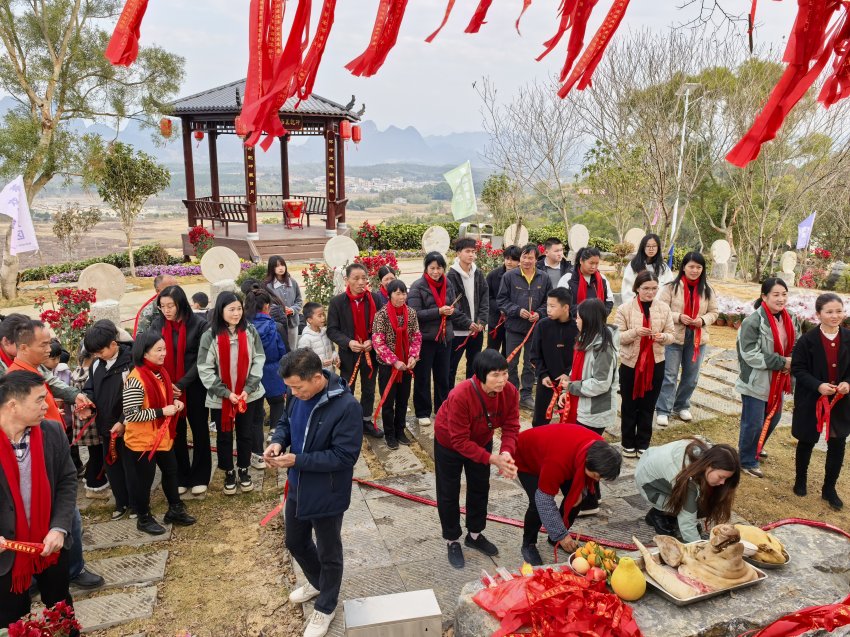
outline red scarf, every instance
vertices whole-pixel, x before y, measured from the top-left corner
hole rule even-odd
[[[237,378],[232,380],[231,375],[230,355],[231,351],[229,330],[224,330],[218,334],[217,340],[219,359],[219,367],[221,378],[225,386],[233,393],[238,395],[243,392],[248,373],[249,361],[247,335],[245,330],[237,330],[238,349],[237,358]],[[235,423],[236,413],[236,407],[228,398],[222,397],[222,406],[221,425],[223,433],[232,431]]]
[[[381,294],[383,298],[386,302],[389,302],[389,294],[385,285],[382,284],[379,289]]]
[[[431,276],[426,273],[422,276],[426,281],[431,291],[438,308],[444,307],[446,304],[447,286],[446,281],[446,277],[443,275],[439,281],[435,281]]]
[[[4,432],[0,439],[0,463],[11,493],[16,515],[14,540],[39,543],[43,541],[50,529],[52,495],[45,464],[42,428],[37,426],[30,428],[29,451],[31,455],[31,486],[30,521],[28,525],[20,489],[20,478],[17,459],[8,438]],[[12,570],[12,593],[22,593],[28,589],[33,575],[56,563],[59,556],[58,552],[46,557],[22,553],[15,554]]]
[[[585,279],[583,274],[579,271],[578,276],[579,281],[578,292],[576,300],[576,306],[585,300],[586,300],[588,292],[588,283]],[[595,282],[596,295],[598,299],[604,302],[605,300],[605,292],[603,280],[601,275],[597,270],[593,275]]]
[[[13,364],[14,360],[0,347],[0,359],[5,365],[7,369]]]
[[[641,398],[648,392],[652,390],[654,367],[655,366],[652,335],[641,337],[639,354],[635,367],[635,379],[633,389],[633,399]],[[651,328],[650,311],[644,312],[643,306],[638,299],[634,301],[638,303],[643,319],[642,326],[646,328]]]
[[[368,340],[374,316],[377,310],[372,294],[367,290],[359,295],[353,295],[347,286],[345,294],[348,297],[353,318],[354,326],[354,339],[362,343]],[[357,303],[365,300],[368,305],[368,320],[361,307],[358,311]]]
[[[589,448],[597,440],[593,440],[588,442],[578,453],[575,460],[575,469],[572,477],[570,489],[563,499],[563,519],[565,524],[569,529],[569,515],[571,510],[580,502],[583,491],[587,488],[591,493],[596,491],[596,482],[588,477],[585,472],[586,459]]]
[[[570,381],[582,381],[583,368],[587,351],[575,347],[573,353],[573,358],[570,377]],[[569,395],[569,410],[566,422],[572,424],[578,424],[577,415],[577,411],[579,396],[575,396]]]
[[[170,375],[165,366],[156,365],[148,360],[144,360],[144,364],[136,368],[143,387],[149,409],[161,409],[174,403],[174,394]],[[176,434],[176,418],[172,418],[170,422],[170,433],[172,440]],[[157,379],[156,375],[160,375],[161,381]],[[163,417],[156,421],[163,420],[167,417]]]
[[[698,316],[700,307],[700,296],[698,292],[698,286],[699,280],[691,281],[686,276],[680,280],[683,284],[684,300],[684,314],[695,320]],[[694,331],[694,349],[692,362],[696,362],[699,357],[702,328],[692,324],[688,328]]]
[[[406,304],[396,308],[391,302],[386,306],[388,316],[395,335],[395,353],[398,358],[403,364],[407,364],[410,356],[410,348],[408,328],[408,308]]]
[[[770,327],[774,343],[774,353],[784,357],[790,356],[795,340],[795,333],[792,320],[787,310],[783,309],[781,315],[787,339],[787,345],[783,348],[776,319],[766,306],[761,305]],[[774,370],[771,377],[771,388],[768,400],[768,410],[776,411],[781,403],[783,394],[791,392],[791,385],[790,374],[785,373],[781,370]]]
[[[166,320],[163,325],[162,330],[162,334],[166,347],[166,356],[164,366],[172,380],[181,380],[185,374],[186,332],[186,325],[185,321],[172,321]],[[173,332],[175,328],[178,332],[178,337],[176,355],[173,344]]]

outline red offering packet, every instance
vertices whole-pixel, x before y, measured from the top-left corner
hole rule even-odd
[[[39,555],[43,552],[45,547],[43,543],[36,543],[8,540],[4,540],[0,545],[4,550],[9,550],[32,555]]]

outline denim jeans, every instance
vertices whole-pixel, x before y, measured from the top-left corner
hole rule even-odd
[[[767,413],[767,402],[747,395],[742,395],[742,409],[739,439],[739,450],[741,466],[745,468],[758,468],[759,463],[756,457],[758,442]],[[781,416],[781,406],[774,415],[770,423],[765,443],[777,425]]]
[[[68,551],[69,578],[74,579],[80,574],[85,566],[83,554],[82,537],[82,518],[79,510],[76,506],[70,532],[72,543]]]
[[[657,402],[656,411],[659,415],[667,415],[685,410],[690,408],[690,399],[697,385],[700,369],[706,350],[705,346],[701,346],[697,362],[693,362],[693,344],[694,334],[693,330],[685,329],[684,345],[674,344],[665,347],[665,371],[661,391]],[[676,382],[681,366],[681,378],[677,387]]]

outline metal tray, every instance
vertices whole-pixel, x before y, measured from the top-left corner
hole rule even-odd
[[[764,581],[768,576],[764,571],[753,565],[752,566],[758,575],[757,579],[752,581],[736,585],[729,588],[714,591],[683,600],[675,597],[668,592],[649,575],[644,569],[645,564],[643,558],[639,557],[635,562],[643,571],[648,585],[653,588],[655,592],[675,605],[681,607],[688,606],[723,594],[752,586]],[[652,555],[658,554],[660,550],[656,548],[650,548],[649,550]]]
[[[787,560],[783,563],[768,563],[757,560],[752,557],[744,557],[745,560],[758,569],[770,570],[775,569],[782,568],[789,564],[791,560],[790,555],[783,548],[783,554]]]

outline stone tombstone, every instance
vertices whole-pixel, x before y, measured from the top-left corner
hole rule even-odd
[[[465,222],[460,224],[459,228],[458,237],[463,238],[467,237],[472,238],[478,241],[487,242],[492,242],[494,231],[492,224],[481,224],[470,222]]]
[[[207,251],[203,256],[200,263],[202,274],[210,283],[210,303],[212,307],[218,295],[225,291],[236,291],[237,287],[235,281],[241,271],[241,263],[237,254],[229,248],[221,246],[215,246]]]
[[[450,237],[448,232],[444,227],[435,225],[426,229],[422,237],[422,245],[423,251],[427,254],[431,252],[437,252],[444,255],[448,252],[450,245]]]
[[[588,229],[583,224],[575,224],[570,229],[568,235],[568,243],[571,253],[574,254],[581,248],[587,247],[590,237]]]
[[[116,266],[105,263],[96,263],[84,269],[79,278],[77,286],[81,289],[95,288],[97,301],[91,306],[91,316],[92,322],[103,319],[111,320],[119,328],[121,324],[120,307],[120,300],[126,292],[126,280],[124,274]]]
[[[784,280],[788,285],[796,285],[796,277],[795,270],[798,260],[796,252],[791,251],[787,251],[782,254],[780,261],[780,271],[777,275]]]
[[[330,239],[326,244],[323,251],[323,257],[326,264],[332,268],[343,268],[352,263],[359,254],[359,249],[354,240],[347,236],[339,235]]]
[[[502,244],[506,247],[513,245],[517,245],[521,248],[529,242],[529,234],[527,228],[520,224],[511,224],[505,231],[503,237],[504,243]]]
[[[837,283],[842,277],[846,271],[847,265],[841,261],[836,261],[831,264],[830,271],[825,283],[825,287],[828,289],[834,289]]]
[[[720,279],[724,279],[731,278],[730,261],[732,256],[731,247],[728,241],[721,239],[713,242],[710,251],[713,261],[712,270],[710,274],[711,278]]]
[[[643,238],[647,233],[642,229],[634,227],[627,231],[624,237],[624,242],[633,245],[633,254],[635,254]]]

